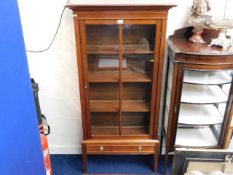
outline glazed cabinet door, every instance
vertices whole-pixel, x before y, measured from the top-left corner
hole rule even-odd
[[[152,137],[153,133],[155,114],[156,87],[157,83],[159,50],[160,42],[160,22],[155,20],[146,21],[142,21],[138,20],[137,21],[125,20],[122,29],[122,39],[123,37],[122,45],[122,70],[121,74],[122,78],[121,83],[121,97],[122,101],[121,120],[122,135],[143,135]]]
[[[173,146],[178,147],[207,148],[221,148],[225,136],[226,126],[231,115],[232,97],[232,78],[233,68],[228,68],[224,69],[220,66],[216,66],[202,65],[203,66],[184,65],[180,64],[178,67],[177,78],[175,101],[170,111],[172,113],[169,120],[172,120],[173,124],[173,130],[171,136]]]
[[[84,75],[86,110],[89,132],[89,137],[118,137],[125,136],[152,137],[154,123],[154,110],[156,93],[156,88],[158,65],[160,34],[160,21],[152,20],[121,20],[84,20],[81,22],[82,42],[82,58],[84,69]]]
[[[85,97],[86,114],[88,134],[89,138],[96,136],[116,136],[120,134],[119,121],[120,102],[119,99],[119,82],[120,84],[119,73],[120,68],[119,65],[119,29],[118,25],[113,22],[104,20],[97,22],[99,24],[86,20],[81,23],[82,40],[82,52],[84,72]]]

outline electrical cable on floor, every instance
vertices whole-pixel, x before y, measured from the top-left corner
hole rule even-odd
[[[60,16],[59,23],[58,25],[55,33],[52,40],[48,46],[48,47],[42,50],[26,50],[26,52],[37,53],[45,52],[49,50],[54,42],[57,35],[60,27],[61,25],[62,20],[66,7],[64,7]],[[67,4],[71,1],[69,0],[65,3]]]

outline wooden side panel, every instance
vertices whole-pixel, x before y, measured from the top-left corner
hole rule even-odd
[[[84,87],[83,67],[82,56],[81,42],[80,29],[80,21],[78,19],[74,18],[75,35],[76,37],[76,44],[77,62],[78,69],[79,85],[80,96],[81,106],[82,120],[83,134],[83,138],[86,139],[88,138],[87,129],[88,126],[86,118],[86,111],[85,104],[86,102],[84,92],[85,92]]]

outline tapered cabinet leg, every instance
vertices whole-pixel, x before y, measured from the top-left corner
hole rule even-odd
[[[155,152],[154,157],[154,169],[155,175],[157,175],[158,169],[158,157],[159,157]]]
[[[158,173],[158,169],[159,159],[160,147],[159,146],[155,146],[154,160],[154,169],[155,175],[159,174]]]
[[[167,147],[165,153],[164,166],[164,174],[166,175],[167,171],[167,168],[169,156],[168,154]]]
[[[82,144],[82,169],[85,174],[87,171],[87,154],[86,145],[84,144]]]

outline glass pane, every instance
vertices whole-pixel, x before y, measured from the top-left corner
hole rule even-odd
[[[222,125],[223,124],[226,110],[226,106],[228,99],[229,95],[229,91],[231,84],[232,79],[231,75],[231,71],[208,71],[188,70],[184,70],[184,79],[181,97],[181,101],[178,122],[178,128],[177,132],[176,145],[192,147],[214,147],[218,146]]]
[[[118,26],[114,25],[86,25],[87,49],[87,56],[88,72],[90,108],[91,128],[91,135],[119,135],[119,58],[118,53],[119,47],[118,30]]]
[[[124,112],[123,115],[123,119],[122,134],[125,135],[142,135],[149,134],[149,121],[150,113],[148,112]]]
[[[90,83],[89,88],[90,109],[91,115],[91,121],[92,135],[119,135],[119,84],[117,83]]]
[[[90,54],[109,54],[116,53],[117,55],[119,48],[119,40],[118,38],[119,34],[118,30],[118,26],[114,25],[87,25],[86,28],[87,46],[87,52]]]
[[[122,76],[123,86],[122,93],[123,91],[122,112],[122,135],[149,135],[150,117],[150,106],[152,87],[152,79],[154,60],[155,37],[156,29],[156,25],[123,25],[123,43]]]
[[[122,135],[136,135],[149,134],[150,116],[150,110],[151,90],[151,84],[149,83],[123,83],[123,93],[122,110],[123,114],[122,116],[123,120],[122,129]]]
[[[165,110],[164,119],[164,126],[166,134],[167,134],[168,125],[169,117],[170,106],[172,90],[173,72],[174,65],[171,58],[169,56],[168,60],[169,58],[168,66],[169,66],[168,70],[167,81],[166,98]]]
[[[153,54],[155,46],[155,41],[156,25],[152,24],[154,25],[124,25],[123,30],[123,53],[128,54],[135,53],[139,53],[146,54],[151,53]]]
[[[123,55],[123,64],[122,69],[123,73],[122,74],[123,82],[146,82],[150,83],[152,81],[153,67],[153,61],[154,55],[152,54],[127,54]]]
[[[119,114],[116,112],[92,112],[91,115],[91,132],[93,136],[98,135],[119,135]]]

